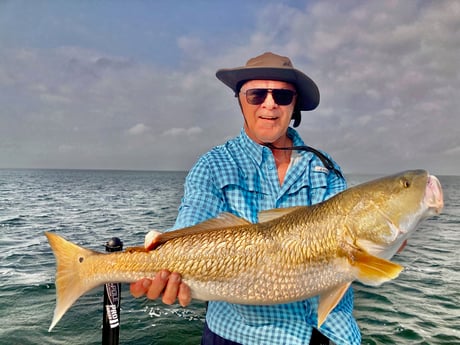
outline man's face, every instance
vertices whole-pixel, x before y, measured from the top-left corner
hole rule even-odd
[[[266,143],[279,144],[284,145],[284,141],[294,108],[297,95],[295,96],[290,104],[286,105],[280,105],[275,102],[272,92],[268,92],[266,97],[261,104],[255,105],[248,103],[246,96],[247,91],[253,89],[281,89],[295,91],[295,87],[289,83],[280,81],[264,80],[252,80],[245,83],[241,88],[239,95],[242,110],[245,121],[244,127],[247,135],[253,140],[259,144]]]

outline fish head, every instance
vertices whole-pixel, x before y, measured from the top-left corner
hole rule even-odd
[[[424,219],[440,213],[444,205],[442,188],[438,179],[424,170],[412,170],[368,182],[358,186],[353,191],[355,203],[347,219],[355,219],[348,227],[352,234],[355,244],[362,249],[369,253],[382,258],[389,259],[395,254],[405,241],[415,230],[418,224]],[[358,194],[361,200],[357,201]]]

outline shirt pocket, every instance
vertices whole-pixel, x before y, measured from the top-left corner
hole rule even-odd
[[[325,199],[327,192],[327,186],[328,172],[318,171],[312,171],[310,174],[311,185],[310,190],[310,204],[313,205],[321,202]]]
[[[295,182],[292,185],[285,196],[285,200],[279,204],[285,207],[299,205],[312,205],[323,201],[326,195],[327,189],[327,172],[319,171],[310,171],[310,173],[305,174]]]
[[[217,187],[222,190],[224,201],[227,211],[252,222],[257,222],[257,215],[265,198],[265,194],[262,190],[261,185],[247,178],[239,172],[219,177]]]
[[[324,200],[326,196],[327,192],[327,181],[329,173],[322,170],[315,171],[314,170],[310,172],[310,181],[311,185],[310,190],[310,205],[318,204]]]

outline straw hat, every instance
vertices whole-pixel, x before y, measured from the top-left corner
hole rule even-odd
[[[271,53],[270,51],[248,60],[245,66],[229,69],[219,69],[216,73],[216,77],[233,90],[237,94],[240,88],[245,81],[252,80],[274,80],[288,82],[294,85],[298,94],[296,108],[299,118],[292,117],[295,121],[294,126],[300,122],[300,110],[313,110],[318,106],[320,97],[318,88],[314,81],[302,72],[294,68],[289,58]]]

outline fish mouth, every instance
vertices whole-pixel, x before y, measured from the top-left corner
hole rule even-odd
[[[444,206],[443,193],[440,181],[436,176],[428,174],[423,200],[421,202],[422,208],[421,210],[424,214],[423,218],[432,216],[440,214]],[[392,230],[392,233],[395,234],[395,239],[401,236],[407,236],[411,229],[410,223],[412,218],[418,215],[414,215],[408,218],[409,222],[403,222],[398,226],[389,221],[389,226]]]
[[[435,214],[440,214],[440,213],[444,206],[443,192],[440,181],[437,177],[433,175],[429,175],[427,181],[424,200],[427,206],[435,212]]]

